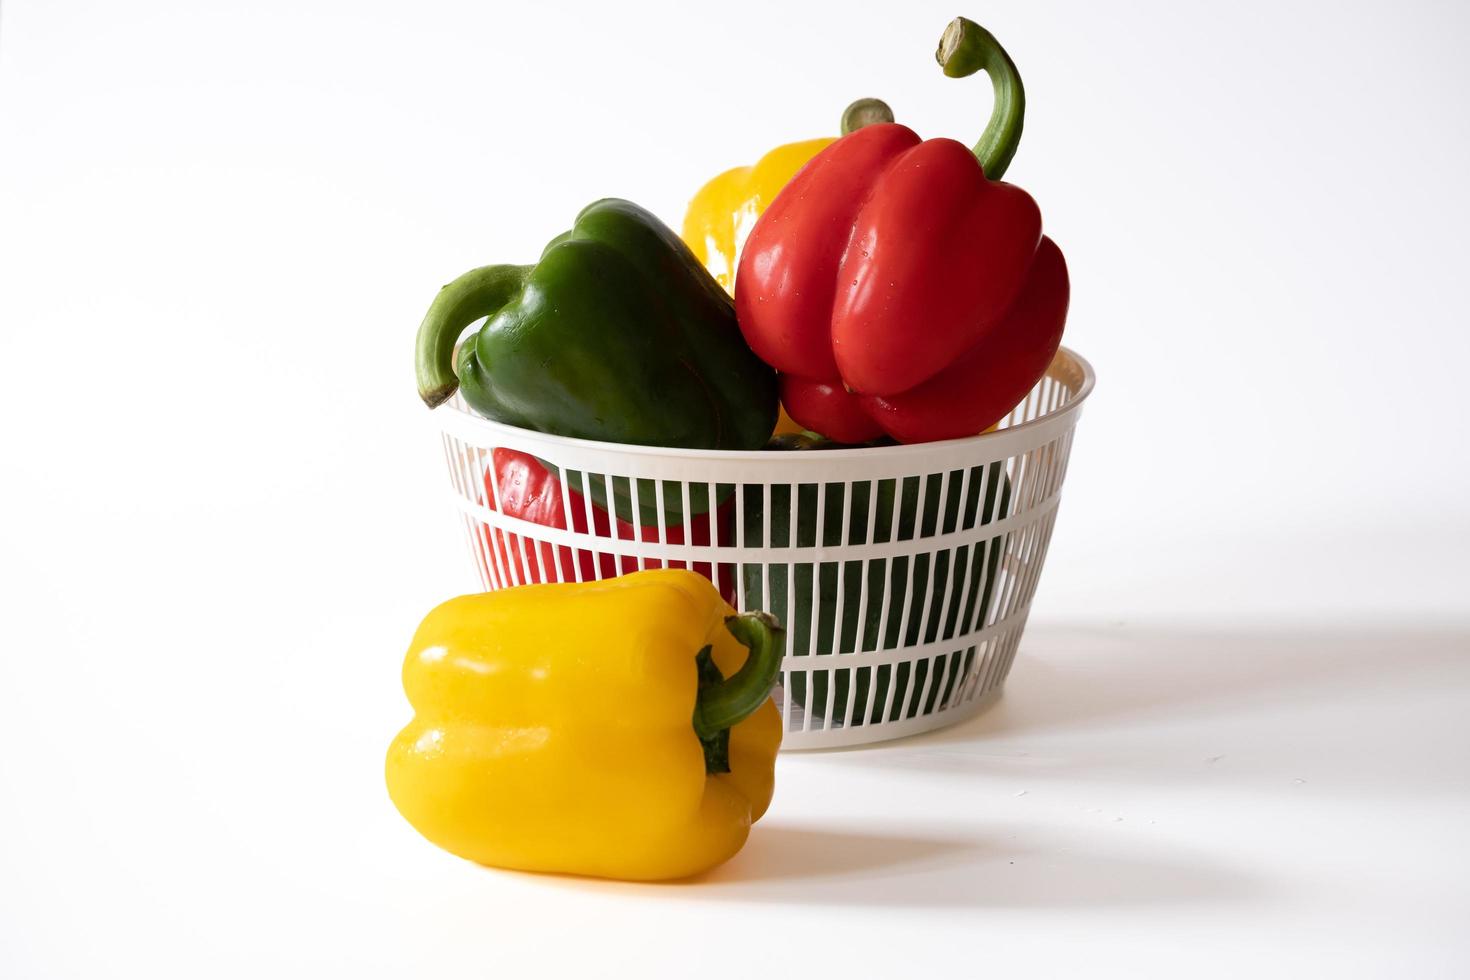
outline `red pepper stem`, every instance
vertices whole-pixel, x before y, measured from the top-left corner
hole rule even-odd
[[[754,612],[726,617],[725,625],[734,638],[750,649],[743,666],[731,677],[700,688],[693,717],[694,731],[702,739],[711,739],[753,714],[766,700],[775,684],[783,661],[783,632],[775,618],[763,612]]]
[[[881,100],[874,98],[863,98],[854,102],[847,107],[842,116],[840,132],[843,136],[865,126],[877,123],[893,123],[895,118],[890,107]]]
[[[1007,169],[1017,149],[1023,131],[1025,96],[1022,81],[1014,62],[991,33],[967,18],[959,17],[947,25],[935,55],[947,77],[961,78],[983,70],[991,79],[994,92],[994,104],[987,126],[973,149],[987,177],[998,181]]]
[[[431,409],[452,396],[458,387],[459,381],[453,369],[454,348],[465,328],[478,320],[495,313],[509,301],[523,284],[531,266],[495,265],[478,268],[466,273],[443,287],[434,300],[420,325],[416,341],[415,364],[419,394]]]

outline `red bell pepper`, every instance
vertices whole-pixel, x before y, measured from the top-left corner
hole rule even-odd
[[[532,455],[506,448],[496,448],[484,475],[484,505],[496,511],[494,484],[498,484],[501,513],[543,526],[586,533],[588,506],[582,494],[568,486],[566,495],[571,508],[569,524],[559,479]],[[522,535],[481,527],[481,559],[508,585],[575,580],[579,569],[583,581],[611,578],[639,570],[638,558],[577,549],[574,557],[572,548],[524,539]],[[637,527],[613,516],[593,502],[590,508],[595,535],[609,539],[609,547],[616,547],[613,540],[658,542],[658,526]],[[690,517],[690,534],[693,545],[709,545],[711,516],[708,512]],[[717,588],[733,606],[735,599],[734,571],[732,565],[721,564]],[[729,500],[714,513],[722,543],[728,543],[733,506]],[[668,527],[665,542],[680,545],[685,539],[682,525]],[[693,562],[692,569],[705,577],[715,579],[709,562]],[[663,568],[663,560],[645,559],[643,568]],[[691,567],[678,560],[667,562],[673,568]]]
[[[866,126],[839,139],[813,158],[780,192],[752,229],[739,262],[735,298],[739,323],[752,350],[781,373],[782,401],[789,415],[803,426],[842,442],[861,442],[886,434],[907,443],[975,435],[1005,416],[1040,379],[1060,343],[1070,293],[1061,250],[1041,234],[1041,217],[1034,200],[1020,188],[999,181],[1020,140],[1025,95],[1015,66],[991,34],[961,17],[947,28],[937,56],[947,75],[959,77],[984,69],[997,93],[990,122],[973,151],[951,139],[922,140],[906,126],[890,123]]]

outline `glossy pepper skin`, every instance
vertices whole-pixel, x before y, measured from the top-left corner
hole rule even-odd
[[[740,252],[755,222],[793,176],[817,154],[835,141],[836,137],[823,137],[780,145],[762,156],[755,164],[732,168],[709,180],[690,201],[683,224],[682,237],[698,260],[732,296]],[[845,134],[867,124],[893,121],[892,111],[881,100],[868,98],[851,103],[842,116],[841,132]],[[797,434],[804,430],[782,409],[773,434]]]
[[[692,198],[683,223],[682,236],[694,255],[729,293],[733,294],[739,255],[745,241],[756,221],[794,175],[818,153],[834,142],[837,137],[822,137],[782,145],[770,150],[754,164],[732,168],[709,180]],[[842,117],[842,133],[874,122],[893,121],[892,112],[878,99],[863,99],[850,105]]]
[[[660,541],[658,523],[637,526],[611,514],[570,486],[564,489],[558,476],[533,455],[503,447],[494,449],[484,475],[482,502],[489,508],[537,525],[587,534],[590,510],[592,534],[609,539],[608,547],[616,547],[615,540]],[[512,532],[482,526],[480,538],[485,562],[509,584],[533,584],[610,578],[639,571],[638,558],[580,549],[529,540]],[[713,524],[722,544],[729,544],[733,513],[733,498],[715,510],[691,515],[690,536],[693,545],[710,545]],[[733,603],[736,595],[733,566],[721,564],[718,585],[722,598]],[[684,544],[683,521],[670,521],[663,540],[671,544]],[[711,563],[695,562],[692,570],[708,579],[714,579]],[[661,568],[662,561],[646,558],[644,568]],[[684,562],[672,562],[670,567],[683,568]],[[619,509],[631,515],[631,506]],[[496,487],[499,491],[499,508],[496,504]]]
[[[727,292],[733,294],[738,254],[755,221],[795,173],[820,151],[833,142],[836,137],[824,137],[781,145],[768,152],[754,164],[730,169],[707,182],[690,201],[681,235],[695,256]]]
[[[740,259],[735,295],[739,322],[753,350],[781,373],[781,400],[794,421],[842,442],[862,442],[884,434],[908,443],[976,435],[1008,412],[1040,378],[1059,345],[1070,294],[1063,255],[1041,232],[1040,211],[1026,192],[998,180],[1019,142],[1025,99],[1016,68],[992,36],[963,17],[951,24],[940,44],[939,59],[947,74],[966,75],[983,68],[993,79],[997,99],[989,126],[974,151],[951,139],[921,140],[910,128],[890,123],[862,127],[823,150],[789,182],[752,229]]]
[[[496,265],[473,270],[443,288],[419,329],[416,359],[420,395],[432,408],[460,389],[468,405],[494,421],[560,435],[619,443],[687,448],[752,449],[761,447],[777,418],[775,374],[749,351],[735,322],[732,302],[673,231],[632,202],[606,198],[581,211],[572,229],[550,242],[534,266]],[[488,322],[461,348],[453,371],[454,346],[464,328],[488,315]]]
[[[706,580],[689,571],[655,570],[597,583],[530,586],[452,599],[429,613],[414,636],[404,664],[403,682],[416,715],[390,746],[385,769],[390,797],[403,816],[432,843],[469,860],[496,867],[635,880],[671,879],[697,874],[734,856],[770,802],[782,724],[769,695],[782,659],[778,633],[763,614],[736,615]]]
[[[1007,536],[998,534],[967,550],[958,562],[949,551],[881,561],[824,562],[813,565],[744,566],[747,602],[790,617],[785,638],[792,657],[876,651],[955,637],[987,621]],[[764,486],[748,486],[745,493],[747,546],[804,547],[878,543],[983,526],[999,521],[1009,513],[1012,491],[1002,463],[972,468],[968,480],[952,477],[941,507],[940,474],[928,476],[924,513],[919,513],[920,478],[855,484],[850,505],[844,500],[847,484],[828,483],[819,535],[817,485],[801,484],[797,490],[795,534],[792,527],[791,487],[779,485],[770,488],[769,542],[761,542],[767,507]],[[947,657],[921,705],[931,663],[865,666],[856,658],[824,657],[820,665],[845,670],[790,673],[785,686],[794,701],[819,717],[854,726],[915,717],[949,701],[974,654]],[[803,437],[781,437],[770,446],[795,452],[848,447]],[[909,621],[904,624],[904,609],[909,592]],[[843,526],[843,510],[849,511],[847,528]],[[922,623],[924,609],[929,609],[928,624]]]

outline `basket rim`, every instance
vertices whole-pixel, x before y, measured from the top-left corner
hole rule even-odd
[[[1046,374],[1052,374],[1060,363],[1070,362],[1083,376],[1075,393],[1063,406],[1015,426],[957,439],[888,446],[874,446],[825,450],[815,453],[790,453],[783,456],[790,461],[834,461],[840,459],[899,459],[923,456],[940,448],[981,447],[998,443],[1077,413],[1095,386],[1096,374],[1089,361],[1068,347],[1060,346]],[[626,453],[682,459],[727,459],[770,460],[771,452],[765,448],[752,450],[686,448],[622,443],[563,436],[496,422],[447,401],[431,411],[435,423],[447,423],[452,415],[456,427],[467,427],[514,440],[530,440],[568,448]]]

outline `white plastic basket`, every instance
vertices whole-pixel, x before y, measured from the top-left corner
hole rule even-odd
[[[993,432],[962,440],[878,448],[790,452],[685,450],[583,441],[502,425],[470,413],[458,397],[436,410],[457,507],[463,517],[472,554],[485,590],[543,581],[583,581],[661,565],[692,567],[713,579],[738,608],[771,611],[786,628],[787,651],[777,697],[785,727],[785,749],[834,747],[895,738],[947,725],[972,715],[998,694],[1014,658],[1047,550],[1080,406],[1095,382],[1090,364],[1064,347],[1034,389]],[[556,528],[503,514],[497,461],[525,453],[557,469],[564,526]]]

